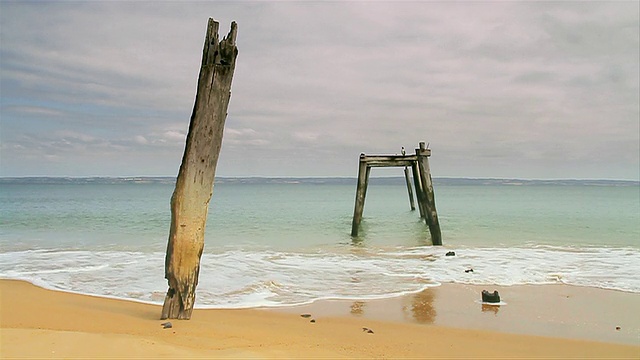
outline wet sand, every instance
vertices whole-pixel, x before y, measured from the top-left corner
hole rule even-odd
[[[530,287],[498,289],[507,304],[495,310],[487,309],[475,301],[477,288],[454,285],[431,289],[419,294],[394,299],[370,301],[323,301],[307,306],[276,309],[218,310],[195,310],[190,321],[171,320],[173,328],[164,330],[159,319],[160,306],[45,290],[21,281],[0,280],[0,358],[311,358],[437,358],[450,357],[477,358],[481,357],[504,358],[640,358],[640,346],[635,340],[627,341],[623,335],[600,341],[585,340],[582,332],[564,332],[558,324],[584,312],[571,313],[584,295],[581,288],[561,287]],[[612,334],[623,334],[638,326],[636,311],[619,307],[637,304],[637,294],[597,291],[605,302],[609,301],[613,309],[609,314],[586,318],[583,327],[607,327],[610,323],[600,323],[604,319],[622,328]],[[549,326],[553,331],[546,336],[524,335]],[[560,304],[558,296],[565,296],[569,304]],[[582,320],[574,320],[565,327],[572,328]],[[524,311],[523,304],[537,304]],[[311,314],[310,318],[300,317],[303,311]],[[627,312],[625,319],[614,315]],[[540,295],[531,300],[529,292]],[[592,313],[600,312],[601,308],[592,308]]]
[[[444,284],[415,294],[390,299],[345,301],[341,300],[327,300],[304,306],[281,308],[276,310],[291,313],[306,312],[324,316],[349,316],[358,318],[443,326],[523,334],[609,342],[640,346],[640,294],[609,290],[564,285],[492,286],[483,286],[452,284]],[[481,290],[498,290],[504,305],[496,306],[481,304]]]

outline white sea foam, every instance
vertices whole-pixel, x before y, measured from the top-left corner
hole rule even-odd
[[[427,287],[447,283],[490,285],[547,284],[566,284],[619,290],[640,293],[640,250],[633,248],[612,248],[537,246],[506,248],[472,248],[428,247],[400,247],[388,249],[327,249],[310,252],[286,252],[270,250],[250,250],[232,249],[217,253],[203,254],[197,298],[197,307],[222,308],[235,308],[302,304],[321,299],[366,299],[391,297],[420,291]],[[164,276],[164,252],[151,253],[111,251],[59,251],[29,250],[0,253],[0,277],[26,280],[47,288],[155,303],[160,303],[167,286]],[[444,256],[449,250],[454,250],[457,256]]]

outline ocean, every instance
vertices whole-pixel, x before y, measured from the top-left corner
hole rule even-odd
[[[640,184],[636,181],[537,181],[486,179],[434,179],[435,196],[444,246],[431,246],[428,228],[417,211],[411,211],[404,178],[373,178],[368,190],[359,237],[350,237],[357,179],[347,178],[218,178],[210,206],[196,302],[196,308],[236,308],[285,306],[309,303],[321,299],[368,299],[393,297],[416,292],[445,283],[490,285],[565,284],[640,293]],[[25,280],[50,289],[161,304],[168,286],[164,277],[164,259],[170,220],[170,199],[174,186],[173,178],[0,178],[0,278]],[[444,256],[452,250],[456,256]]]

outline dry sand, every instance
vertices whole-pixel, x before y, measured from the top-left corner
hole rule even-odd
[[[435,305],[437,301],[424,294],[422,300],[412,298],[396,299],[397,303],[411,314],[426,314],[393,321],[385,321],[364,315],[375,313],[381,302],[362,302],[365,306],[359,314],[358,303],[319,303],[306,308],[294,308],[278,311],[260,309],[246,310],[195,310],[190,321],[172,321],[173,328],[163,329],[159,320],[160,306],[45,290],[21,281],[0,280],[0,357],[5,358],[486,358],[640,358],[640,344],[633,345],[517,334],[485,330],[444,327],[438,321],[453,305]],[[460,298],[456,291],[463,293],[472,288],[450,287],[454,290],[437,290]],[[300,311],[310,309],[315,322],[300,316]],[[330,313],[347,307],[349,313],[339,316]],[[435,299],[446,299],[448,295],[439,294]],[[393,314],[393,311],[378,311],[379,314]],[[518,320],[516,310],[510,321]],[[476,303],[465,308],[483,307]],[[372,329],[373,333],[363,331],[363,327]],[[516,307],[517,302],[504,306]],[[519,321],[528,322],[524,316]]]

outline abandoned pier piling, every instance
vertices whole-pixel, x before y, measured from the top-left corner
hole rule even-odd
[[[414,187],[421,218],[424,218],[430,232],[433,245],[442,245],[441,231],[439,225],[435,203],[435,198],[428,159],[431,154],[431,150],[426,147],[424,142],[420,142],[419,147],[415,149],[415,155],[407,155],[403,148],[402,155],[372,155],[360,154],[359,161],[359,168],[351,235],[353,237],[357,237],[363,213],[365,200],[369,179],[370,171],[372,167],[404,167],[404,172],[410,201],[411,209],[415,209],[413,200],[414,198],[408,168],[411,167]]]
[[[237,24],[232,21],[230,32],[221,40],[218,32],[220,24],[212,18],[209,18],[206,32],[195,102],[190,122],[183,156],[171,201],[171,220],[165,262],[165,276],[169,286],[162,309],[161,319],[190,319],[195,302],[196,288],[198,282],[201,256],[204,248],[204,237],[209,205],[212,196],[216,168],[222,143],[223,133],[231,92],[231,87],[238,50],[236,46]]]

